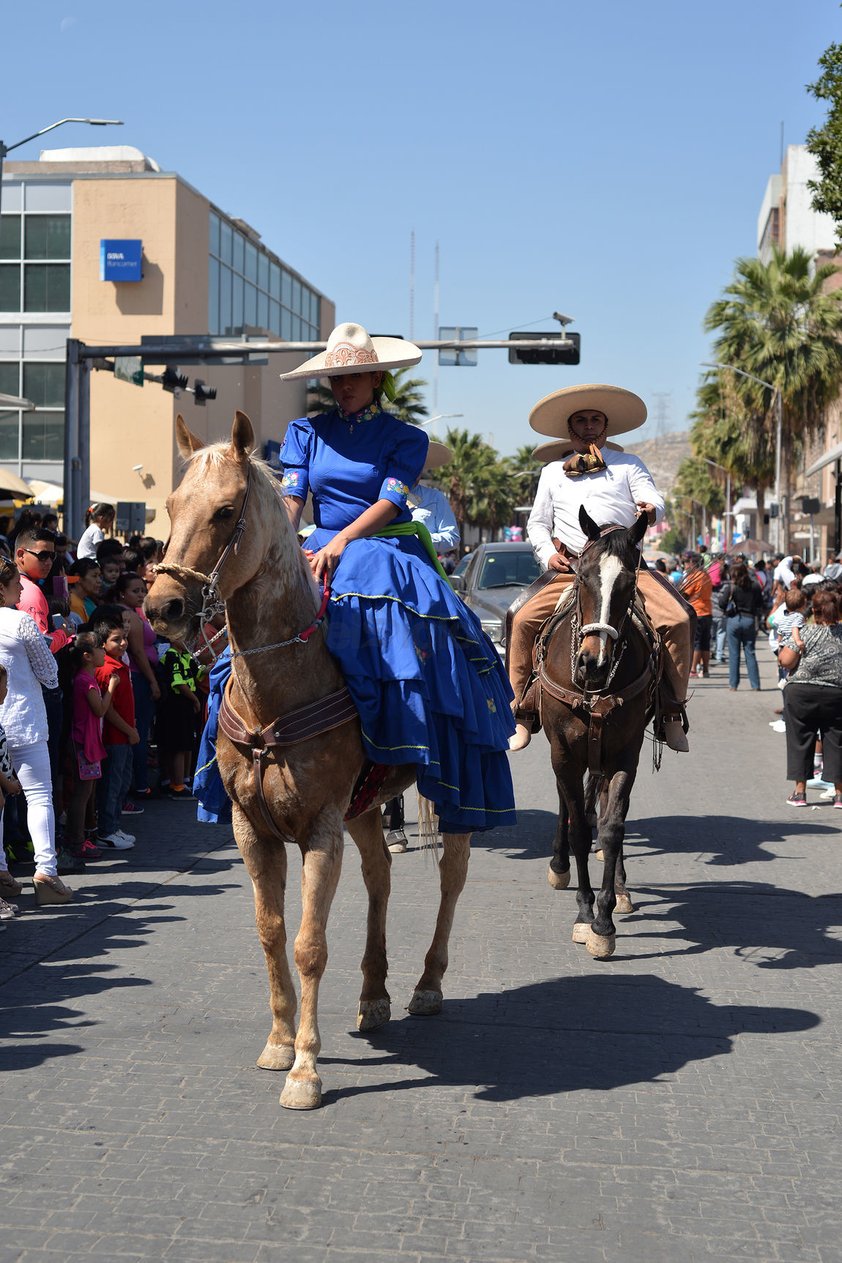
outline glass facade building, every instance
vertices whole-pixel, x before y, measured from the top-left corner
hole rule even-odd
[[[209,223],[208,332],[215,335],[240,335],[247,328],[258,328],[289,341],[315,341],[319,339],[320,317],[320,296],[300,277],[235,224],[211,210]]]

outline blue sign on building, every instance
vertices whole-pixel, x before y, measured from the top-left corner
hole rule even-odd
[[[101,281],[122,282],[138,282],[142,280],[142,239],[102,239],[100,255],[100,277]]]

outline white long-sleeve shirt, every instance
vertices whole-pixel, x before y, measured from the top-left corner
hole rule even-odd
[[[630,528],[640,511],[636,502],[644,502],[654,506],[658,522],[664,517],[664,502],[643,462],[631,453],[614,451],[605,448],[600,452],[607,468],[599,473],[570,478],[565,472],[561,461],[550,462],[541,472],[535,500],[527,525],[527,535],[539,560],[546,569],[554,551],[553,538],[559,539],[574,555],[581,552],[587,540],[579,522],[579,509],[584,505],[589,516],[600,526],[615,523]]]
[[[440,554],[458,548],[460,541],[460,532],[448,500],[440,490],[434,487],[419,483],[411,491],[408,498],[408,505],[413,519],[422,522],[430,533],[435,550]]]
[[[0,708],[0,718],[10,746],[23,747],[47,740],[48,732],[46,712],[41,685],[53,689],[58,686],[57,665],[46,640],[28,613],[4,606],[0,611],[0,661],[6,667],[8,675],[8,691],[6,699]]]

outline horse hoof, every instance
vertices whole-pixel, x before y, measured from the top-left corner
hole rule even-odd
[[[628,894],[625,893],[617,896],[616,902],[615,913],[622,915],[627,915],[632,914],[635,910],[634,906]]]
[[[257,1068],[273,1071],[287,1071],[292,1067],[295,1057],[294,1047],[290,1045],[276,1045],[267,1042],[256,1062]]]
[[[562,873],[558,873],[553,870],[552,866],[549,866],[547,876],[548,882],[554,889],[559,890],[568,889],[570,882],[570,871],[569,869]]]
[[[416,990],[410,1002],[407,1007],[407,1011],[414,1016],[428,1016],[440,1013],[442,1006],[443,997],[441,992],[430,990]]]
[[[585,944],[588,940],[588,936],[590,932],[590,924],[586,922],[576,922],[573,927],[572,942],[579,944]]]
[[[319,1079],[298,1079],[294,1080],[288,1077],[284,1088],[279,1099],[281,1106],[287,1109],[298,1110],[312,1110],[320,1107],[322,1094],[321,1089],[321,1083]]]
[[[357,1019],[357,1028],[360,1033],[376,1029],[388,1022],[391,1016],[390,1002],[389,998],[381,998],[374,1001],[360,1001]]]
[[[594,852],[594,856],[597,862],[603,862],[605,857],[603,849],[599,848]]]
[[[607,959],[611,957],[615,950],[616,934],[606,935],[608,936],[599,935],[590,930],[585,942],[587,950],[591,956],[597,959]]]

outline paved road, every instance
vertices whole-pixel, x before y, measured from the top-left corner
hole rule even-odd
[[[430,858],[417,850],[396,859],[390,933],[394,1022],[370,1039],[353,1031],[364,904],[355,853],[350,845],[331,924],[331,959],[322,995],[324,1109],[309,1115],[279,1109],[280,1077],[252,1068],[268,1028],[263,962],[254,934],[248,885],[228,834],[192,824],[185,804],[153,804],[139,823],[137,851],[76,879],[81,896],[71,909],[33,910],[0,935],[0,993],[3,1002],[0,1259],[34,1263],[140,1260],[310,1263],[563,1260],[775,1260],[829,1263],[842,1258],[840,1019],[842,812],[786,809],[783,739],[767,726],[779,698],[764,660],[765,692],[729,694],[721,667],[695,694],[692,756],[667,755],[659,776],[643,768],[629,822],[629,881],[639,910],[621,924],[616,957],[600,964],[570,942],[575,896],[551,891],[544,878],[556,807],[543,738],[514,761],[521,812],[519,827],[478,841],[454,933],[445,1014],[434,1020],[403,1015],[430,933],[436,878]]]

